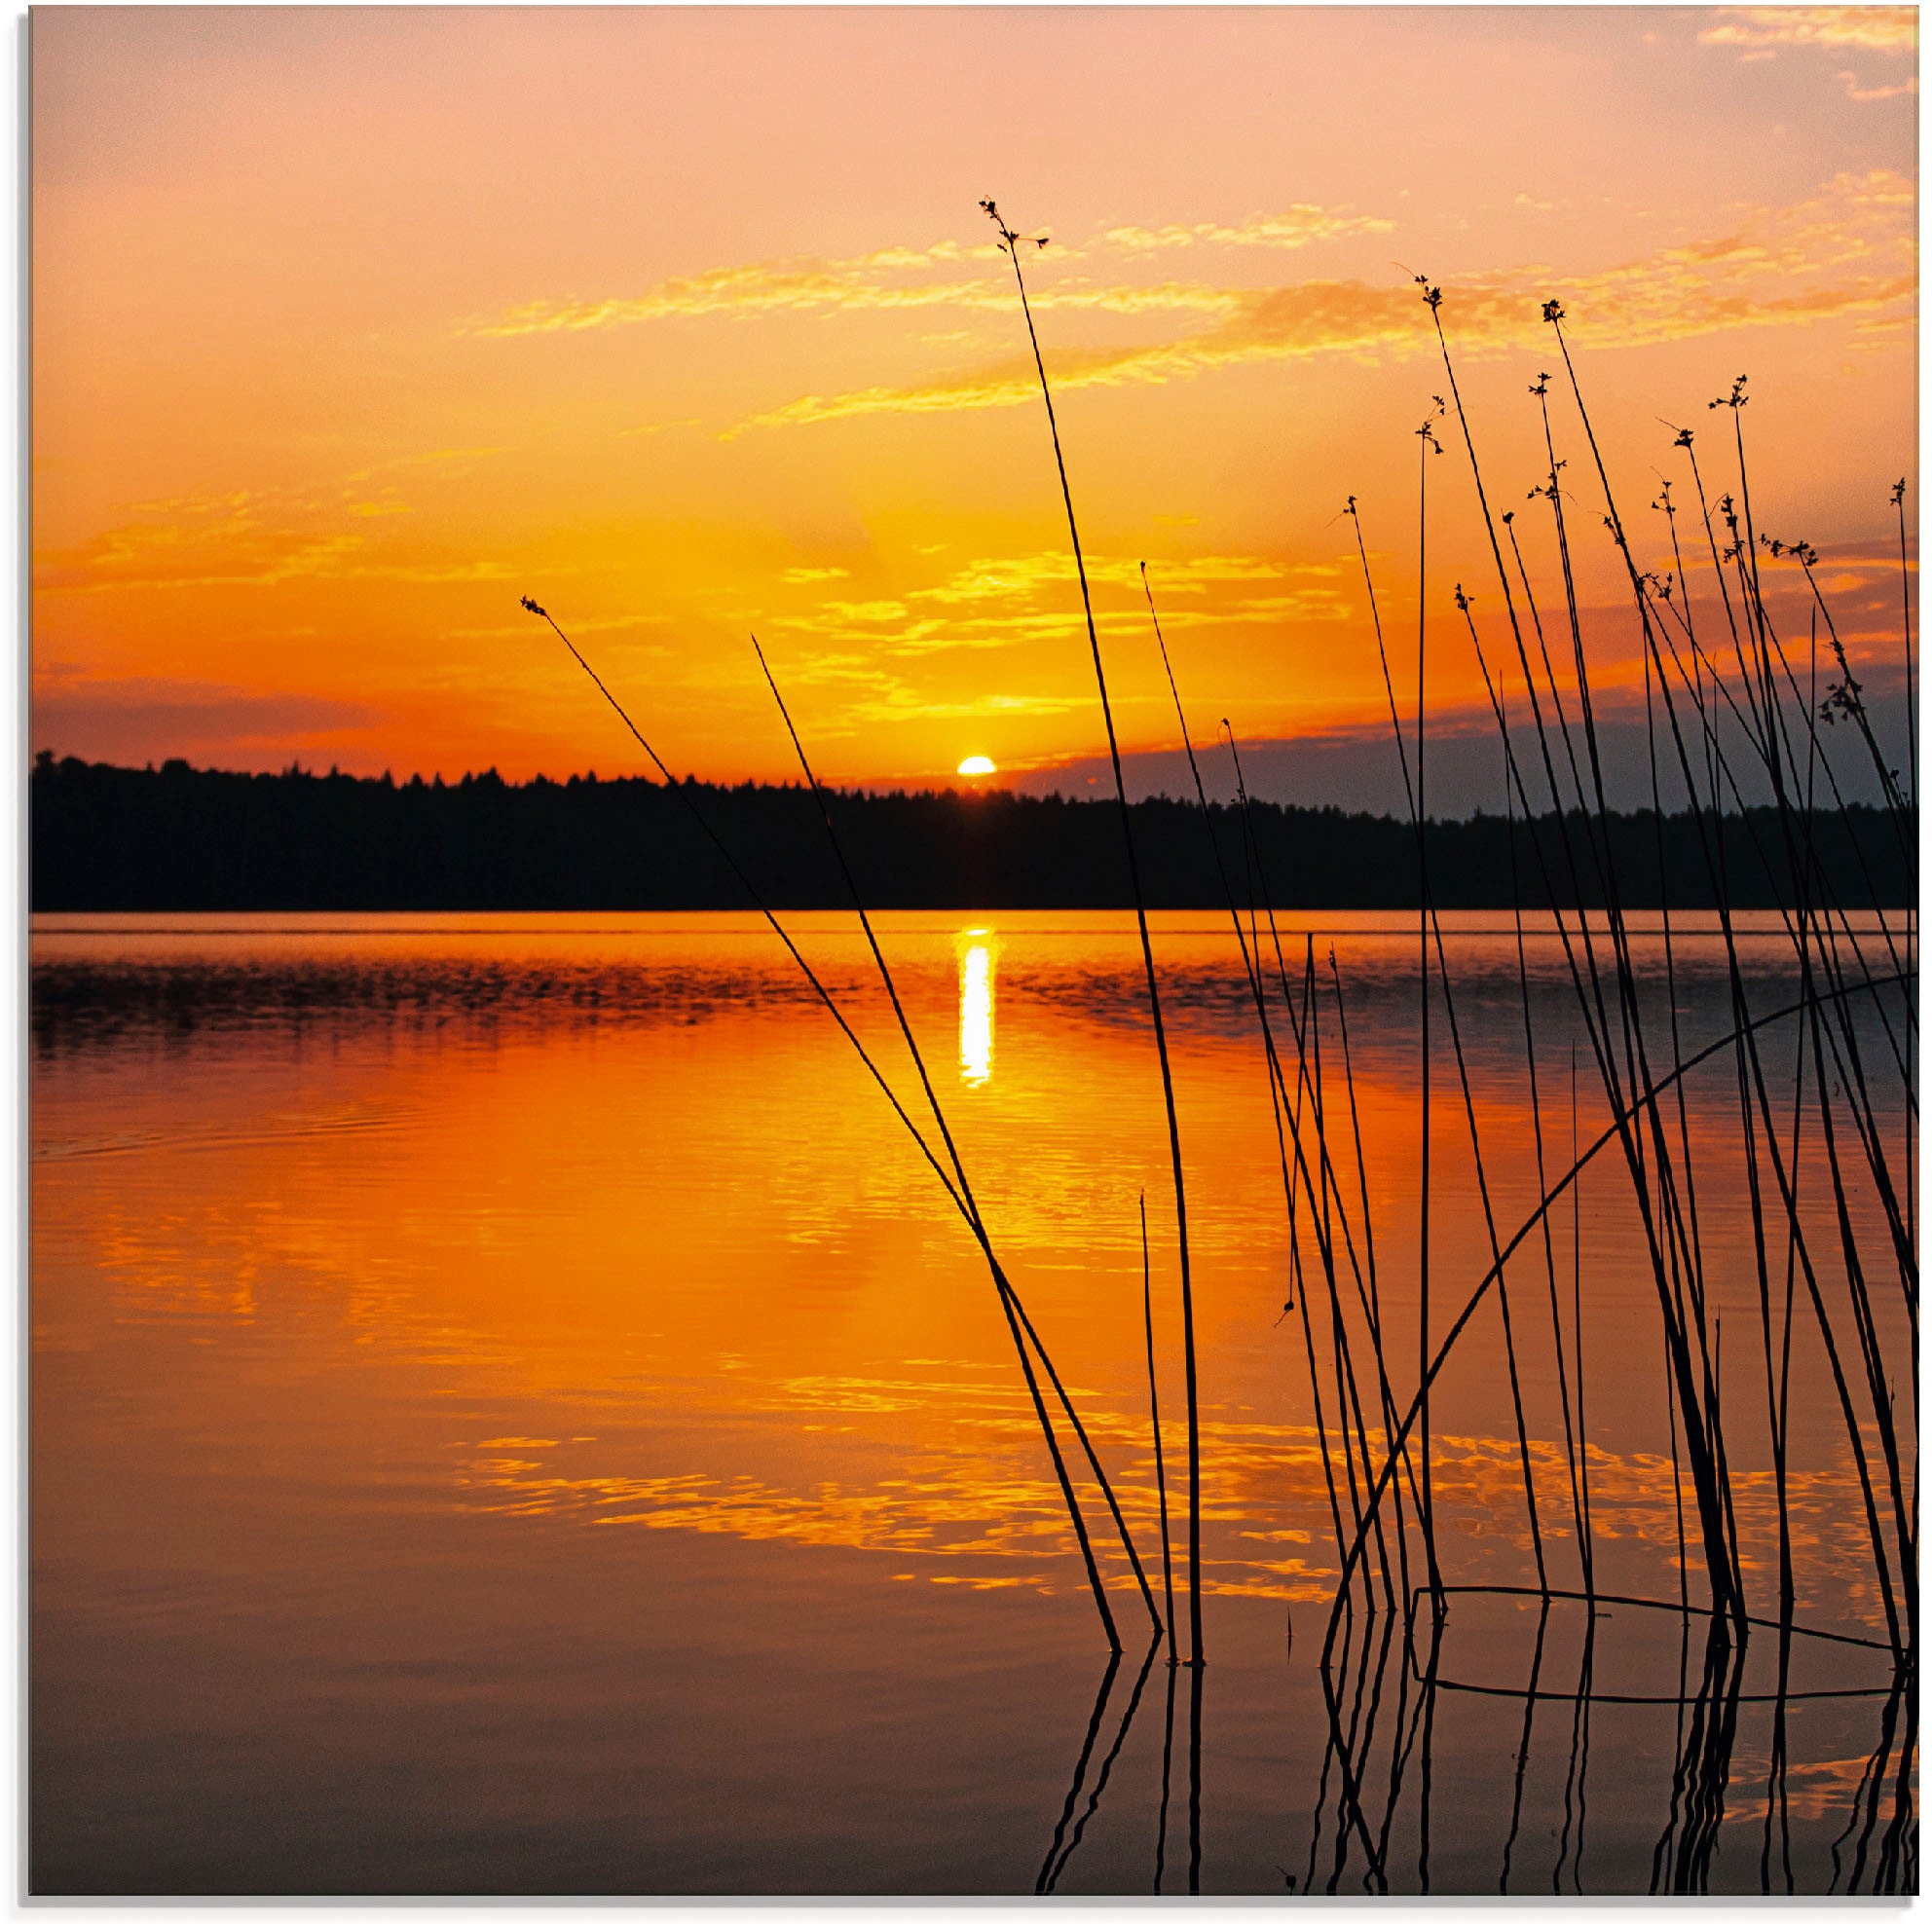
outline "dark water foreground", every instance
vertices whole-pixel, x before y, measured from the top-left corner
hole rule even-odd
[[[1093,1893],[1860,1891],[1915,1889],[1915,1698],[1890,1653],[1837,1406],[1798,1326],[1789,1495],[1800,1626],[1714,1645],[1684,1568],[1654,1300],[1618,1169],[1591,1174],[1552,1241],[1565,1293],[1579,1283],[1596,1600],[1540,1599],[1496,1323],[1480,1320],[1440,1388],[1433,1449],[1447,1615],[1355,1612],[1323,1654],[1339,1560],[1299,1325],[1282,1314],[1289,1247],[1269,1105],[1230,941],[1207,917],[1166,917],[1180,1111],[1196,1222],[1208,1670],[1170,1670],[1118,1552],[1106,1568],[1128,1648],[1110,1664],[985,1272],[931,1178],[771,939],[735,916],[44,919],[34,941],[32,1884],[37,1893]],[[1135,1200],[1148,1192],[1169,1464],[1179,1455],[1178,1338],[1163,1121],[1124,917],[904,915],[882,925],[1003,1257],[1092,1427],[1160,1591]],[[1413,1385],[1418,1124],[1414,930],[1360,917],[1302,917],[1348,984],[1357,1107],[1394,1374]],[[1776,1555],[1749,1216],[1739,1168],[1714,1146],[1699,1167],[1750,1610],[1774,1618]],[[1470,917],[1449,939],[1496,1208],[1513,1224],[1536,1198],[1511,939]],[[1481,1274],[1489,1251],[1454,1087],[1437,1081],[1432,1276],[1441,1303]],[[1581,1587],[1558,1384],[1526,1333],[1522,1391],[1549,1584]],[[806,946],[902,1074],[851,935],[833,917],[801,917]],[[1540,1048],[1569,1139],[1567,988],[1546,939],[1533,966]],[[1694,935],[1678,949],[1680,1019],[1700,1040],[1726,1026],[1724,972]],[[1736,1087],[1721,1072],[1687,1084],[1701,1141],[1722,1144]],[[1751,947],[1753,996],[1778,1007],[1791,950],[1768,931]],[[1870,1057],[1886,1047],[1876,1006],[1857,1018]]]

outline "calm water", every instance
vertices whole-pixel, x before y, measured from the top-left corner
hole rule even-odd
[[[1194,1222],[1209,1663],[1204,1677],[1107,1653],[986,1269],[929,1168],[763,925],[731,916],[42,917],[33,935],[33,1883],[38,1892],[1098,1892],[1361,1889],[1319,1659],[1339,1560],[1313,1415],[1268,1088],[1232,937],[1209,916],[1156,917]],[[1908,1715],[1879,1652],[1798,1639],[1784,1705],[1734,1703],[1715,1765],[1687,1707],[1703,1650],[1675,1612],[1602,1606],[1582,1699],[1583,1609],[1494,1594],[1458,1597],[1432,1648],[1357,1620],[1333,1678],[1354,1731],[1380,1721],[1371,1827],[1394,1889],[1644,1891],[1665,1832],[1715,1826],[1711,1889],[1762,1887],[1772,1745],[1782,1748],[1796,1888],[1868,1886]],[[996,1245],[1105,1457],[1145,1553],[1159,1565],[1135,1202],[1146,1191],[1170,1471],[1181,1452],[1176,1268],[1164,1117],[1131,917],[1003,914],[981,927],[908,913],[880,927]],[[1604,1156],[1551,1223],[1563,1302],[1580,1250],[1587,1454],[1600,1591],[1673,1603],[1681,1574],[1657,1306],[1621,1161]],[[1409,918],[1296,916],[1283,925],[1287,968],[1339,969],[1393,1377],[1405,1397],[1416,1380],[1417,941]],[[1775,1545],[1755,1266],[1729,1053],[1687,1079],[1752,1609],[1775,1612]],[[1449,1583],[1520,1586],[1535,1569],[1492,1298],[1442,1381],[1434,1414],[1438,1528]],[[1829,1378],[1801,1320],[1793,1379],[1792,1508],[1802,1623],[1881,1637],[1868,1539]],[[1448,945],[1497,1224],[1511,1234],[1539,1195],[1513,938],[1505,919],[1463,916]],[[1579,1575],[1542,1241],[1510,1273],[1544,1549],[1559,1588]],[[1435,1009],[1435,1330],[1481,1277],[1490,1250],[1442,1008]],[[1546,1157],[1568,1166],[1573,1000],[1559,944],[1543,935],[1530,952]],[[917,1086],[845,918],[790,918],[909,1104]],[[1730,1024],[1722,944],[1694,932],[1678,948],[1677,1009],[1687,1054]],[[1747,944],[1754,1014],[1796,996],[1791,945],[1768,919]],[[1905,1033],[1901,1005],[1860,997],[1855,1021],[1870,1063]],[[1742,1697],[1777,1691],[1775,1636],[1753,1641]],[[1766,1072],[1791,1091],[1798,1062],[1789,1022],[1765,1031]],[[1874,1197],[1854,1182],[1846,1208],[1865,1246],[1883,1247]],[[1584,1054],[1576,1126],[1585,1145],[1606,1121]],[[1123,1625],[1146,1622],[1119,1554],[1108,1574]],[[1832,1222],[1815,1146],[1799,1182]],[[1910,1391],[1903,1321],[1883,1333]],[[1658,947],[1646,981],[1667,1025]],[[1329,1102],[1346,1102],[1329,1028]]]

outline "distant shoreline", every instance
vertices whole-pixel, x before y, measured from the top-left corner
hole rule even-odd
[[[194,769],[181,760],[143,770],[42,756],[30,775],[30,905],[33,912],[704,910],[751,907],[746,890],[692,819],[692,801],[771,907],[843,909],[851,903],[812,796],[799,787],[685,785],[684,794],[641,779],[504,782],[492,771],[449,785],[295,771],[259,776]],[[1132,907],[1117,803],[990,793],[827,794],[828,805],[868,907],[951,911]],[[1132,805],[1135,850],[1149,907],[1226,910],[1222,872],[1245,908],[1252,887],[1277,908],[1411,909],[1420,904],[1414,827],[1393,817],[1254,802],[1249,814],[1155,797]],[[1579,851],[1607,836],[1626,908],[1712,907],[1713,821],[1646,811],[1523,825],[1493,815],[1429,825],[1429,870],[1440,908],[1603,906]],[[1916,874],[1885,811],[1855,803],[1812,822],[1812,854],[1833,906],[1852,910],[1915,906]],[[1726,814],[1721,854],[1731,906],[1787,906],[1793,898],[1785,833],[1773,807]]]

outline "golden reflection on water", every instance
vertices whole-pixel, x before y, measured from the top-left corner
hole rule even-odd
[[[33,1470],[40,1768],[66,1770],[57,1839],[69,1881],[232,1850],[222,1815],[264,1790],[359,1839],[371,1778],[430,1787],[420,1809],[396,1798],[395,1850],[420,1870],[490,1819],[511,1839],[541,1821],[625,1888],[701,1886],[706,1874],[783,1881],[744,1855],[762,1833],[824,1842],[787,1873],[828,1888],[888,1873],[869,1812],[916,1806],[984,1811],[947,1848],[1062,1807],[1065,1757],[1022,1751],[1094,1629],[1074,1539],[974,1240],[824,1012],[792,984],[790,959],[751,917],[44,936],[34,1079]],[[1132,918],[1002,913],[999,930],[904,914],[881,920],[923,1046],[957,1020],[962,1099],[954,1129],[1005,1266],[1051,1346],[1143,1555],[1159,1565],[1135,1194],[1156,1223],[1152,1278],[1168,1477],[1184,1456],[1172,1219],[1152,1207],[1169,1158]],[[1279,1148],[1238,957],[1220,926],[1156,917],[1186,1155],[1201,1355],[1203,1580],[1215,1643],[1212,1740],[1245,1810],[1319,1794],[1314,1667],[1355,1468],[1308,1381],[1319,1327],[1280,1316],[1288,1261]],[[1681,1540],[1671,1418],[1659,1382],[1654,1286],[1625,1173],[1595,1165],[1578,1200],[1588,1254],[1580,1333],[1567,1317],[1600,1584],[1668,1601]],[[1415,1373],[1419,1120],[1408,931],[1341,930],[1350,1181],[1372,1202],[1387,1351],[1399,1403]],[[1431,1487],[1450,1580],[1524,1584],[1534,1574],[1518,1441],[1497,1395],[1505,1343],[1493,1292],[1436,1385]],[[1830,1379],[1801,1354],[1784,1505],[1807,1619],[1874,1628],[1880,1614]],[[1535,1112],[1520,1069],[1512,933],[1456,929],[1475,1100],[1498,1218],[1520,1222],[1540,1190]],[[1578,1572],[1570,1450],[1551,1358],[1551,1268],[1526,1243],[1510,1275],[1540,1527],[1554,1576]],[[1723,1061],[1688,1087],[1713,1315],[1756,1317],[1757,1264]],[[1490,1262],[1488,1235],[1458,1104],[1434,1113],[1436,1331]],[[1737,1534],[1754,1603],[1775,1582],[1780,1490],[1754,1428],[1749,1345],[1728,1384]],[[1444,1674],[1470,1689],[1521,1687],[1540,1623],[1524,1600],[1460,1598]],[[1807,1706],[1789,1755],[1794,1810],[1818,1812],[1828,1841],[1859,1782],[1868,1724]],[[846,920],[798,918],[814,956],[870,1037],[891,1038],[863,944]],[[1435,1783],[1491,1795],[1480,1758],[1504,1758],[1508,1810],[1519,1711],[1502,1742],[1444,1716]],[[1654,1691],[1653,1611],[1602,1618],[1598,1686]],[[1209,1872],[1232,1888],[1262,1889],[1278,1851],[1274,1815],[1219,1828]],[[1702,1037],[1728,1018],[1724,959],[1680,959],[1686,1021]],[[876,1767],[792,1810],[796,1758]],[[910,1731],[908,1765],[851,1712],[856,1678]],[[163,1761],[192,1736],[228,1776],[179,1787]],[[1096,1535],[1101,1580],[1131,1605],[1135,1582],[1116,1538]],[[1554,1613],[1546,1676],[1597,1619]],[[1553,943],[1539,1047],[1562,1060]],[[132,1812],[110,1871],[92,1811]],[[905,1878],[997,1883],[934,1855]],[[957,1786],[925,1783],[926,1762],[964,1745]],[[1614,1765],[1600,1718],[1591,1760],[1593,1807]],[[679,1821],[637,1831],[640,1785]],[[993,1090],[993,1000],[1003,990],[1007,1053]],[[1734,1779],[1728,1825],[1764,1808]],[[480,1815],[452,1832],[460,1784]],[[1115,1797],[1150,1754],[1123,1753]]]
[[[171,1000],[47,1046],[35,1059],[35,1345],[97,1386],[48,1392],[34,1416],[42,1462],[120,1488],[135,1424],[145,1475],[171,1451],[180,1489],[198,1490],[208,1449],[312,1454],[346,1502],[411,1463],[432,1505],[874,1552],[851,1588],[945,1565],[1058,1588],[1079,1568],[984,1266],[923,1163],[819,1010],[780,999],[790,962],[750,919],[668,917],[603,927],[216,931],[42,938],[40,960],[159,974]],[[1129,919],[1010,914],[995,929],[902,916],[886,924],[912,1025],[937,1041],[957,1020],[960,1085],[985,1093],[956,1127],[1007,1268],[1061,1364],[1137,1530],[1155,1514],[1133,1197],[1168,1162]],[[1204,1558],[1209,1591],[1298,1602],[1324,1596],[1337,1560],[1302,1329],[1280,1315],[1288,1260],[1274,1121],[1238,983],[1214,1004],[1187,972],[1226,981],[1240,964],[1226,933],[1176,916],[1155,922],[1172,999],[1204,1357]],[[1612,1168],[1582,1186],[1590,1495],[1601,1553],[1624,1589],[1670,1594],[1677,1552],[1667,1408],[1658,1390],[1652,1276]],[[1353,1042],[1345,1102],[1360,1135],[1397,1397],[1413,1381],[1418,1135],[1406,932],[1341,931]],[[1434,1492],[1457,1580],[1522,1581],[1531,1557],[1517,1441],[1496,1415],[1503,1331],[1491,1298],[1435,1388]],[[1812,1368],[1800,1385],[1788,1503],[1817,1610],[1872,1620],[1830,1386]],[[1511,1269],[1528,1358],[1522,1391],[1542,1533],[1572,1573],[1571,1488],[1538,1242]],[[1535,1201],[1539,1154],[1512,1025],[1466,1017],[1494,1206],[1513,1224]],[[1706,1255],[1725,1310],[1754,1314],[1756,1267],[1721,1079],[1691,1084]],[[1449,1303],[1484,1273],[1489,1243],[1456,1105],[1437,1109],[1432,1276]],[[1741,1456],[1733,1468],[1741,1544],[1753,1571],[1777,1550],[1770,1472]],[[862,943],[833,916],[799,925],[854,1008],[872,984]],[[1171,1246],[1156,1236],[1153,1303],[1163,1371],[1180,1342]],[[82,1560],[119,1550],[80,1501],[44,1528]],[[1457,931],[1463,980],[1513,979],[1515,948]],[[1728,980],[1705,964],[1695,1019],[1721,1019]],[[1003,967],[1008,1053],[993,1092],[993,1000]],[[208,1018],[189,1030],[178,1010],[200,968]],[[1330,1430],[1329,1467],[1345,1501],[1350,1466]],[[313,1387],[299,1413],[284,1394],[291,1372]]]
[[[975,928],[964,931],[960,937],[959,990],[959,1050],[961,1081],[970,1087],[982,1087],[991,1080],[993,1060],[994,949],[990,930]]]

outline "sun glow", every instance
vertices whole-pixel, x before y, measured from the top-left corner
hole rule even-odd
[[[993,1054],[994,963],[988,930],[969,929],[960,937],[959,1043],[961,1080],[971,1087],[982,1087],[991,1079]]]
[[[985,755],[974,755],[966,758],[958,765],[956,772],[961,776],[976,777],[990,775],[996,772],[995,763]]]

